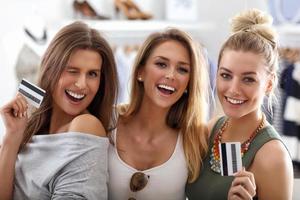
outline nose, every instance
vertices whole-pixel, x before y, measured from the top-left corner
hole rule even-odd
[[[241,95],[240,94],[240,84],[238,80],[237,79],[233,79],[233,80],[230,85],[229,91],[232,96],[233,94],[233,97]]]
[[[83,75],[80,75],[77,79],[75,83],[75,86],[80,89],[84,89],[85,88],[87,83],[86,82],[86,77],[83,73]]]
[[[175,69],[172,67],[170,67],[167,71],[165,76],[167,80],[168,79],[174,80],[175,76]]]

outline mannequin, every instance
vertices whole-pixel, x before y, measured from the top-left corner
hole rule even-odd
[[[131,71],[131,66],[133,66],[135,55],[136,57],[138,46],[132,45],[133,46],[127,45],[123,46],[118,46],[115,51],[115,55],[117,66],[118,73],[118,77],[120,82],[119,85],[119,89],[118,104],[123,103],[128,103],[129,101],[129,96],[130,80],[132,69]]]

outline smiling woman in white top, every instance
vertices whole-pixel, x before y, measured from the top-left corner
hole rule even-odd
[[[150,35],[139,50],[133,68],[131,97],[129,105],[120,106],[117,128],[112,135],[113,141],[109,148],[109,199],[118,200],[131,199],[146,200],[150,199],[179,200],[185,199],[185,185],[187,181],[192,182],[197,178],[202,160],[207,150],[205,120],[207,89],[207,75],[205,61],[199,48],[187,33],[177,29],[168,29],[168,30]]]

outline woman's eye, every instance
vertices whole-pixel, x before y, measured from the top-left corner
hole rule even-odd
[[[155,64],[160,67],[163,68],[165,68],[167,65],[163,62],[156,62]]]
[[[190,70],[185,67],[179,67],[178,69],[180,73],[185,73],[183,74],[190,72],[188,71]]]
[[[89,72],[89,76],[93,77],[97,77],[99,75],[97,74],[99,73],[93,71]]]
[[[243,80],[248,83],[256,82],[255,81],[255,79],[250,77],[245,77]]]
[[[220,75],[222,78],[227,80],[231,78],[231,76],[229,74],[225,73],[221,73]]]

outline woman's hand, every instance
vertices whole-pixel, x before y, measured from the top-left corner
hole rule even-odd
[[[5,105],[0,109],[0,113],[4,123],[6,129],[6,133],[4,137],[4,139],[8,139],[19,145],[20,145],[23,139],[24,132],[28,118],[27,115],[28,104],[24,96],[19,93],[18,93],[14,99]]]
[[[228,200],[251,200],[256,194],[256,186],[254,176],[252,172],[247,171],[246,172],[244,168],[241,171],[235,174],[235,177],[229,190],[228,195]]]

